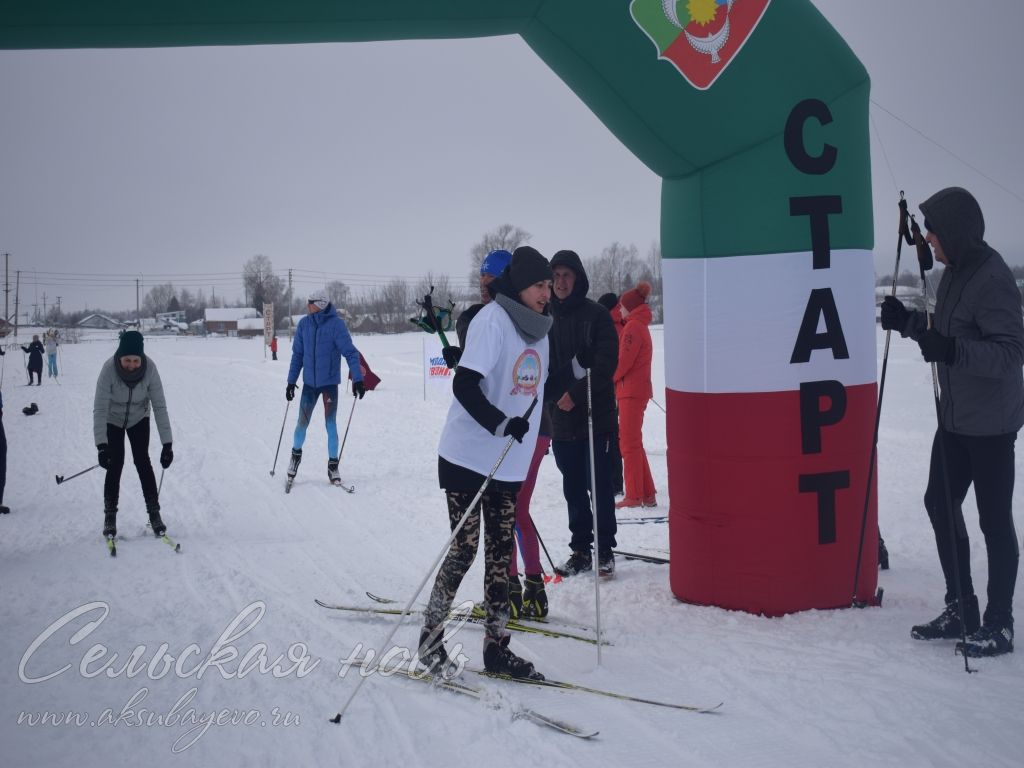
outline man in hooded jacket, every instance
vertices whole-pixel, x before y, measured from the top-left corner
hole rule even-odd
[[[972,656],[991,656],[1013,651],[1012,605],[1019,555],[1012,513],[1012,496],[1015,477],[1014,446],[1018,430],[1024,425],[1024,326],[1020,294],[1013,276],[1000,254],[984,242],[984,219],[977,201],[964,189],[953,187],[941,190],[920,205],[927,233],[925,238],[937,260],[946,266],[939,283],[932,325],[929,329],[925,313],[907,310],[897,298],[887,296],[882,307],[882,327],[918,341],[924,360],[936,364],[941,392],[939,404],[940,422],[933,441],[928,483],[924,500],[934,531],[946,588],[946,609],[934,621],[911,628],[914,639],[955,639],[967,632],[967,643],[957,643],[957,651]],[[972,482],[988,556],[987,606],[982,621],[971,577],[969,543],[961,505]],[[949,515],[953,515],[956,541],[951,541]],[[949,511],[946,501],[947,481],[953,508]]]
[[[593,518],[590,501],[590,434],[592,426],[594,466],[596,478],[595,498],[598,518],[597,546],[599,574],[613,574],[617,530],[611,467],[614,442],[617,438],[617,416],[613,380],[618,360],[618,337],[609,313],[601,304],[587,298],[589,281],[579,256],[573,251],[561,250],[552,257],[551,264],[554,277],[551,309],[554,321],[549,337],[552,370],[559,370],[575,358],[589,367],[591,383],[592,424],[588,418],[587,379],[578,380],[552,406],[552,449],[563,478],[563,492],[568,508],[571,554],[565,563],[555,569],[562,576],[588,571],[593,568],[591,548],[594,542]]]

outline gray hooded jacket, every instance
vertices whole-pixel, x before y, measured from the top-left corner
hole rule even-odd
[[[107,442],[107,423],[127,430],[149,415],[151,403],[162,444],[172,443],[172,436],[166,402],[159,373],[152,359],[145,358],[146,372],[132,388],[122,380],[116,369],[116,357],[111,357],[102,366],[97,383],[94,401],[94,434],[96,446]]]
[[[942,275],[936,294],[934,328],[942,334],[955,339],[955,355],[952,364],[938,363],[942,425],[948,431],[964,435],[981,436],[1015,433],[1024,425],[1024,321],[1022,317],[1021,296],[1012,273],[1001,256],[984,241],[984,220],[978,203],[966,190],[956,187],[942,189],[919,206],[931,230],[936,235],[949,262]],[[925,313],[913,311],[901,335],[916,339],[928,328]]]

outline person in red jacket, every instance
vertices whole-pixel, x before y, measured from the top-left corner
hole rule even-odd
[[[653,394],[651,379],[652,343],[648,326],[653,318],[646,300],[652,286],[644,280],[634,288],[623,293],[619,301],[619,312],[625,324],[620,334],[618,364],[613,378],[619,411],[619,444],[624,466],[625,497],[615,505],[619,508],[656,506],[656,492],[642,439],[642,429],[645,409]]]

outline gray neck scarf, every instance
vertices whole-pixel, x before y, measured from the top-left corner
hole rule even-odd
[[[506,311],[518,333],[527,343],[534,344],[545,337],[550,329],[553,321],[551,316],[536,312],[502,293],[498,293],[495,297],[495,301]]]

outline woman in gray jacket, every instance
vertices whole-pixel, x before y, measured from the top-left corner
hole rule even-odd
[[[94,402],[94,432],[99,465],[107,471],[104,487],[104,518],[103,535],[108,538],[115,538],[120,479],[125,457],[124,439],[126,434],[131,445],[134,463],[139,476],[151,526],[156,536],[164,535],[166,527],[161,518],[157,484],[148,452],[150,429],[149,413],[151,404],[162,444],[160,463],[163,468],[169,467],[173,459],[171,429],[161,380],[156,365],[144,353],[143,335],[136,331],[126,331],[121,334],[118,348],[113,357],[106,361],[101,369],[97,383]]]

